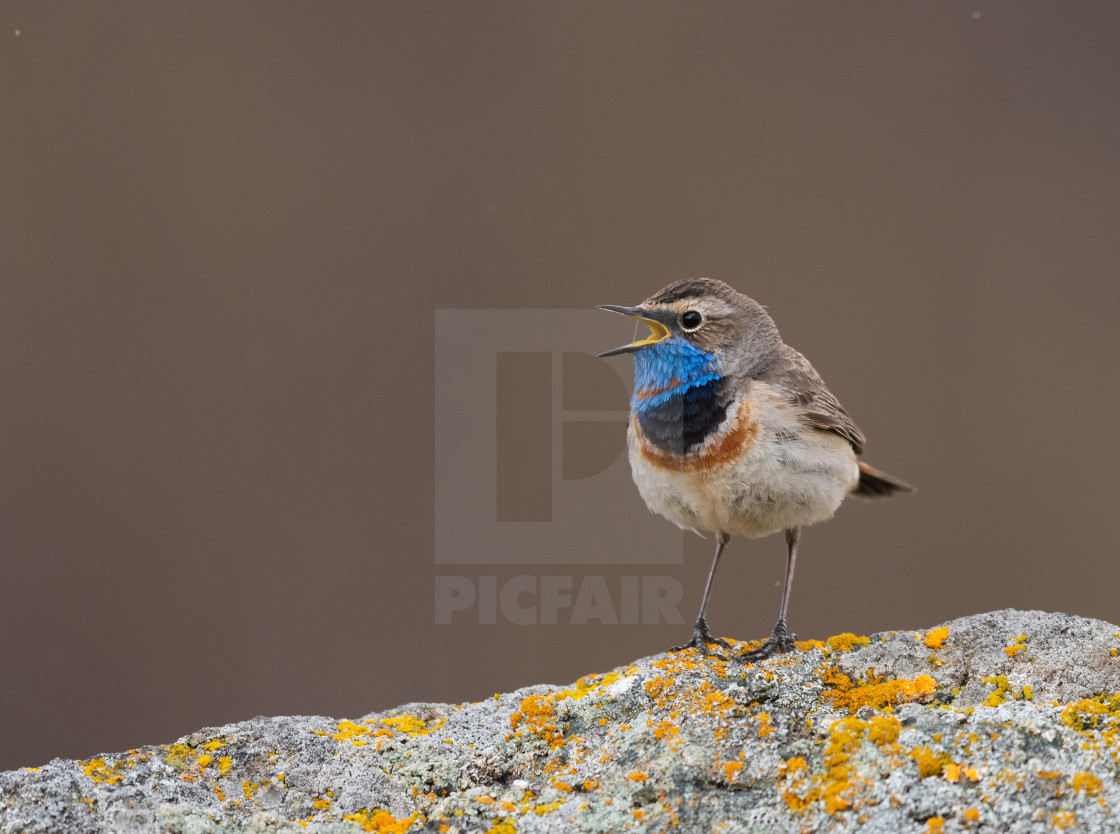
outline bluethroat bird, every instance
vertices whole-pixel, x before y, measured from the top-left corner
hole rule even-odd
[[[784,530],[788,553],[779,617],[769,638],[757,649],[738,656],[747,663],[793,649],[793,636],[787,632],[786,616],[801,528],[829,519],[848,494],[876,498],[913,490],[911,486],[858,460],[866,439],[808,361],[800,353],[784,343],[772,319],[761,305],[720,281],[697,277],[674,282],[635,307],[600,305],[604,309],[646,322],[650,336],[599,355],[603,357],[632,352],[636,364],[628,434],[628,451],[634,482],[649,509],[688,531],[715,533],[716,549],[691,640],[673,651],[693,648],[710,655],[709,643],[730,649],[729,643],[710,634],[705,611],[721,554],[731,535],[759,538]]]

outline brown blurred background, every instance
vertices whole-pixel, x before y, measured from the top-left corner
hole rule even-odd
[[[0,25],[0,769],[172,740],[199,728],[266,714],[356,715],[414,700],[470,701],[533,682],[567,682],[684,640],[689,626],[433,624],[434,506],[434,311],[438,308],[572,308],[635,303],[677,277],[722,278],[768,306],[787,340],[809,356],[870,438],[868,460],[920,486],[918,495],[876,504],[849,502],[833,521],[805,533],[790,623],[801,637],[931,626],[952,617],[1009,606],[1066,611],[1120,622],[1120,436],[1120,233],[1120,6],[1113,2],[799,3],[144,3],[4,3]],[[782,541],[733,542],[709,611],[718,634],[763,637],[776,614]],[[683,616],[692,620],[711,543],[688,538],[684,563],[656,568],[684,582]],[[627,340],[632,328],[616,319],[616,338],[585,346],[591,354]],[[463,573],[541,572],[512,566]]]

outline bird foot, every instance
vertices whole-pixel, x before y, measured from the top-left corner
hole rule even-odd
[[[765,659],[775,654],[791,652],[795,649],[794,640],[796,635],[787,634],[785,621],[780,619],[773,629],[769,638],[757,649],[738,655],[735,659],[742,663],[754,663]]]
[[[716,637],[711,634],[705,619],[701,617],[696,623],[691,640],[685,644],[670,648],[669,652],[678,652],[693,648],[697,649],[702,655],[720,657],[719,653],[709,648],[709,643],[727,649],[731,648],[731,643],[721,638]]]

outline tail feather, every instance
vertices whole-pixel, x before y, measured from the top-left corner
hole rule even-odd
[[[883,472],[861,461],[858,461],[859,479],[857,486],[852,490],[853,494],[870,498],[887,497],[899,492],[914,492],[914,487]]]

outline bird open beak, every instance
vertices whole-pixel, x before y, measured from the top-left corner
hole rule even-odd
[[[628,307],[612,305],[598,305],[599,309],[615,312],[645,322],[649,325],[651,332],[649,337],[599,354],[600,358],[634,352],[643,348],[657,343],[671,336],[671,332],[666,326],[656,319],[649,316],[656,315],[639,307]]]

